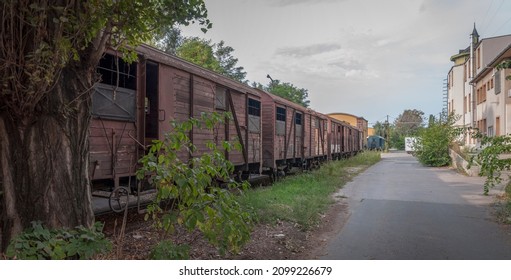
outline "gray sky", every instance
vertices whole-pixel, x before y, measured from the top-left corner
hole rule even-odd
[[[452,65],[450,57],[469,45],[474,21],[482,38],[511,34],[511,1],[507,0],[258,0],[205,0],[209,18],[213,23],[213,28],[203,35],[198,26],[183,27],[183,35],[211,39],[212,43],[217,43],[221,40],[235,49],[233,55],[239,59],[238,65],[245,68],[248,80],[268,84],[266,75],[308,90],[311,108],[322,113],[343,112],[365,117],[371,125],[375,122],[385,120],[388,114],[391,122],[406,109],[416,109],[424,111],[426,115],[439,113],[442,109],[442,91],[444,80]]]

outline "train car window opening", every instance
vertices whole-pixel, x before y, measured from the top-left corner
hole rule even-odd
[[[276,110],[276,120],[279,121],[284,121],[285,123],[286,119],[286,109],[281,107],[277,107]]]
[[[145,107],[144,105],[145,110],[145,114],[148,115],[150,114],[150,107],[149,100],[146,96],[145,98]]]
[[[296,113],[295,116],[295,124],[298,125],[302,125],[302,114],[300,113]]]
[[[248,114],[253,116],[257,116],[260,117],[261,106],[261,102],[250,98],[248,100]]]
[[[319,119],[318,118],[314,118],[314,123],[313,124],[315,128],[320,128]]]
[[[92,99],[92,116],[108,119],[119,120],[135,121],[136,117],[136,90],[137,84],[136,80],[137,66],[136,62],[129,64],[122,59],[106,53],[99,63],[96,70],[101,77],[100,83],[96,84]]]
[[[248,101],[248,126],[249,132],[259,133],[261,130],[260,124],[261,118],[260,120],[261,110],[261,102],[257,100],[249,98]]]
[[[97,67],[97,72],[101,75],[101,79],[100,83],[129,89],[136,90],[137,85],[136,81],[137,65],[138,64],[134,63],[129,64],[120,58],[114,56],[106,53],[100,61]]]
[[[148,108],[145,120],[145,137],[150,138],[158,138],[159,108],[158,101],[159,103],[158,90],[159,85],[158,68],[158,64],[153,62],[147,61],[146,64],[146,87],[145,89]]]
[[[302,115],[303,117],[302,113],[296,113],[295,116],[295,136],[298,137],[302,137]]]
[[[276,131],[276,135],[282,136],[285,135],[286,125],[286,116],[287,116],[286,112],[286,108],[276,106],[276,125],[275,127]]]
[[[227,101],[226,103],[227,97],[226,99],[227,93],[227,89],[223,87],[219,86],[216,87],[215,96],[215,107],[216,109],[225,110],[227,109]]]

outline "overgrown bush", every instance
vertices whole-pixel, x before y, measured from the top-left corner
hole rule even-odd
[[[10,259],[33,259],[46,260],[83,259],[90,259],[96,254],[108,252],[111,248],[111,243],[107,240],[102,232],[103,225],[97,221],[91,229],[80,226],[73,229],[51,229],[45,228],[39,221],[32,222],[32,227],[23,232],[11,241],[6,251],[6,256]]]
[[[449,165],[451,161],[449,153],[449,146],[453,141],[461,132],[453,126],[458,117],[453,115],[450,115],[445,118],[440,118],[439,120],[431,119],[427,128],[423,129],[420,133],[420,135],[417,139],[415,146],[416,155],[419,161],[424,165],[437,167]]]
[[[197,148],[190,140],[188,136],[190,131],[204,129],[212,131],[214,136],[218,134],[218,128],[230,114],[221,114],[213,113],[209,115],[203,114],[200,119],[190,119],[180,123],[172,121],[172,131],[166,135],[164,140],[155,140],[147,155],[140,160],[143,166],[137,173],[139,180],[150,174],[150,179],[158,189],[156,200],[148,208],[147,218],[152,217],[156,222],[156,226],[172,234],[176,226],[180,225],[190,231],[199,230],[211,244],[216,245],[220,253],[224,254],[226,250],[237,252],[243,244],[249,240],[253,222],[251,213],[243,210],[235,198],[234,191],[239,192],[249,187],[248,182],[239,183],[231,179],[234,168],[233,164],[225,158],[225,151],[230,152],[240,144],[223,141],[210,141],[206,144],[207,152],[202,146],[201,155],[196,155]],[[167,208],[162,207],[164,201],[169,203]],[[193,158],[187,155],[194,154]]]

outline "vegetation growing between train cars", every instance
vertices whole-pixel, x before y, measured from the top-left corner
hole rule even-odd
[[[319,215],[326,210],[329,205],[333,202],[332,193],[342,187],[357,174],[380,160],[380,152],[367,151],[349,159],[329,162],[323,165],[320,169],[294,176],[287,177],[277,182],[270,187],[264,187],[251,189],[239,197],[239,203],[249,209],[254,209],[257,215],[259,222],[266,223],[274,223],[279,220],[291,221],[297,223],[305,230],[310,228],[319,222]]]
[[[171,234],[175,231],[177,225],[183,226],[189,231],[199,230],[209,242],[218,248],[222,255],[228,250],[235,253],[249,240],[253,222],[253,216],[249,208],[243,208],[237,200],[235,191],[242,191],[248,188],[248,182],[241,183],[231,180],[230,176],[234,170],[233,164],[225,158],[224,151],[229,151],[238,148],[239,144],[225,141],[218,143],[210,142],[206,144],[208,151],[197,156],[197,148],[190,140],[188,136],[191,129],[205,129],[213,131],[231,114],[223,114],[213,113],[209,115],[203,114],[200,119],[192,118],[181,123],[172,122],[173,130],[166,135],[164,140],[155,140],[148,154],[141,159],[143,166],[137,173],[138,179],[142,180],[147,178],[147,174],[151,174],[148,179],[156,185],[158,192],[154,203],[148,206],[148,213],[146,219],[150,217],[156,221],[156,226]],[[170,257],[186,256],[185,251],[177,255],[168,243],[158,245],[153,255],[162,257],[163,252],[170,252]],[[194,157],[183,156],[182,151],[194,154]]]

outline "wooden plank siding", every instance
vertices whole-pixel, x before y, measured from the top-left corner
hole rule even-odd
[[[109,120],[105,120],[97,118],[92,118],[89,130],[89,148],[90,150],[89,157],[91,164],[91,176],[93,180],[98,179],[113,179],[114,176],[126,176],[135,172],[136,166],[138,159],[138,145],[134,138],[137,137],[135,123]]]
[[[172,118],[178,121],[184,121],[190,118],[190,112],[193,112],[193,118],[200,118],[202,113],[223,112],[227,110],[215,108],[215,101],[216,89],[219,85],[230,90],[234,105],[237,119],[241,130],[241,140],[246,145],[248,164],[262,164],[261,143],[262,133],[250,133],[247,141],[246,130],[248,126],[246,115],[247,111],[246,98],[248,94],[254,99],[259,100],[259,95],[247,92],[254,91],[249,87],[245,88],[245,92],[238,91],[237,88],[232,88],[229,84],[219,83],[222,79],[209,80],[209,77],[203,77],[190,72],[160,63],[160,68],[165,68],[171,75],[165,79],[172,81],[172,87],[174,90],[174,102]],[[224,140],[234,141],[240,138],[237,132],[234,121],[229,121],[227,127],[227,133],[225,124],[218,125],[213,131],[194,128],[193,133],[193,142],[197,149],[193,156],[198,156],[208,151],[206,143],[211,142],[221,145]],[[242,151],[233,150],[229,153],[226,153],[227,158],[236,166],[240,168],[246,164]],[[190,108],[190,95],[193,94],[193,109]],[[179,157],[185,157],[187,153],[182,153]],[[232,108],[225,108],[232,113]],[[167,108],[161,108],[161,110],[167,110]]]

